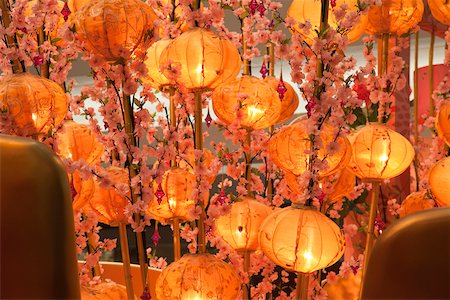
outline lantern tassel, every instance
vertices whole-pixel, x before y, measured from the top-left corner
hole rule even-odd
[[[377,207],[380,189],[380,181],[371,181],[372,186],[370,204],[369,216],[365,250],[364,261],[362,272],[360,292],[360,299],[361,299],[364,281],[365,274],[367,269],[368,263],[373,245],[374,240],[374,236],[375,220],[377,213]]]
[[[124,276],[126,289],[127,291],[127,296],[128,300],[133,300],[134,298],[134,294],[132,282],[132,277],[131,273],[130,260],[128,242],[127,234],[126,225],[125,223],[120,223],[119,226],[119,234],[121,250],[123,265]]]

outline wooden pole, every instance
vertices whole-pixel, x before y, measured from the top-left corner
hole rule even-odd
[[[381,47],[378,48],[381,53],[380,59],[378,67],[379,72],[379,76],[383,75],[387,73],[388,64],[388,60],[389,40],[389,34],[383,33],[381,37]],[[378,122],[381,123],[383,122],[385,109],[384,109],[382,114],[378,113]],[[379,111],[380,113],[380,108]]]
[[[417,143],[419,134],[418,133],[418,81],[419,77],[418,74],[418,70],[419,48],[419,32],[418,30],[415,34],[415,49],[414,76],[414,142]]]
[[[374,180],[369,181],[372,185],[369,214],[368,226],[365,249],[364,262],[362,272],[361,284],[360,291],[360,299],[361,299],[364,281],[365,276],[370,256],[374,241],[374,236],[375,220],[377,213],[377,206],[379,197],[380,187],[380,181]]]
[[[203,122],[202,117],[202,91],[195,91],[195,96],[194,119],[194,123],[195,121],[194,127],[195,131],[194,133],[195,149],[199,150],[203,150],[203,135],[202,126]],[[201,198],[198,203],[201,208],[201,212],[198,224],[198,230],[199,228],[198,237],[198,249],[199,253],[206,253],[206,241],[204,221],[205,217],[205,208],[204,203]]]
[[[47,60],[43,60],[45,61],[40,65],[40,76],[48,79],[50,76],[49,68],[49,64]],[[42,45],[45,42],[46,38],[45,32],[44,30],[44,26],[43,24],[39,30],[38,37],[38,46]],[[39,51],[41,55],[43,55],[42,51]]]
[[[128,242],[127,234],[126,225],[125,223],[120,223],[119,226],[119,234],[121,250],[123,265],[124,276],[126,289],[127,291],[127,299],[130,300],[134,300],[134,294],[132,282],[132,277],[131,273],[130,260]]]
[[[298,273],[297,276],[296,298],[296,300],[308,300],[308,292],[309,278],[309,274],[302,273]]]
[[[269,67],[268,74],[271,78],[275,76],[275,60],[274,49],[274,45],[273,43],[269,43]],[[267,189],[267,197],[270,202],[272,202],[273,196],[273,192],[274,188],[273,181],[270,177],[267,181],[268,188]],[[274,130],[274,126],[273,125],[269,127],[269,134],[272,135]]]
[[[433,96],[434,76],[433,69],[434,49],[435,37],[434,26],[431,33],[430,41],[429,56],[429,68],[428,72],[429,76],[429,96],[430,116],[434,116],[434,110],[435,112],[434,105]]]
[[[174,257],[174,261],[176,261],[181,258],[180,228],[179,224],[180,222],[178,218],[174,218],[173,221],[173,237]],[[174,92],[175,92],[173,87],[171,87],[169,91],[170,97],[170,108],[169,106],[170,112],[170,126],[171,126],[173,130],[175,130],[177,121],[176,118],[176,109],[174,101]],[[176,167],[177,163],[176,159],[174,159],[170,162],[172,167]]]
[[[134,113],[132,109],[131,103],[130,96],[124,93],[123,94],[123,100],[122,102],[124,114],[124,119],[125,131],[129,138],[130,146],[136,147],[137,143],[134,137]],[[138,254],[138,258],[140,267],[141,275],[141,279],[143,287],[146,287],[148,268],[145,248],[144,246],[142,232],[135,232],[136,238]],[[131,184],[131,179],[137,176],[137,171],[132,165],[133,158],[130,152],[127,156],[127,160],[129,175],[130,182]],[[132,189],[130,183],[130,191],[133,204],[137,201],[136,195],[133,188]],[[139,213],[134,215],[135,222],[140,222],[140,217]]]
[[[249,272],[250,266],[250,251],[246,250],[242,253],[243,255],[243,262],[244,272],[247,273]],[[249,277],[249,282],[248,284],[244,284],[242,285],[243,293],[243,299],[251,299],[250,288],[250,275]]]
[[[0,5],[1,3],[2,19],[3,27],[8,28],[11,22],[11,19],[8,0],[1,0]],[[18,59],[11,61],[13,73],[18,73],[26,71],[22,68],[22,67]],[[7,47],[9,48],[13,47],[17,47],[15,41],[13,37],[9,35],[6,36],[7,42]]]
[[[96,244],[93,238],[93,236],[92,232],[88,232],[87,235],[87,246],[89,251],[87,252],[92,253],[94,252],[97,245]],[[94,266],[92,270],[94,278],[96,276],[101,276],[101,274],[99,262],[97,262]]]

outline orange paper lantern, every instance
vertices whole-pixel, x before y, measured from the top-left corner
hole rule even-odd
[[[148,40],[152,37],[153,31],[153,22],[158,18],[149,6],[143,2],[138,0],[104,0],[100,1],[90,1],[85,4],[75,13],[74,17],[78,38],[84,42],[85,48],[108,61],[116,61],[121,58],[127,53],[131,54],[138,48],[144,44],[144,40]]]
[[[161,186],[164,193],[160,205],[156,199],[150,202],[148,209],[148,213],[155,219],[165,223],[175,218],[185,220],[189,220],[188,211],[194,206],[195,202],[191,197],[193,186],[196,180],[194,175],[191,171],[177,167],[171,167],[163,176]],[[155,193],[158,189],[158,186],[155,182],[154,187]],[[205,199],[205,204],[207,204],[208,199]]]
[[[291,118],[295,112],[299,104],[299,99],[297,94],[291,85],[285,82],[284,82],[286,89],[287,89],[281,102],[280,116],[277,118],[276,124],[284,122]],[[279,84],[279,80],[274,77],[267,77],[263,80],[270,84],[275,91]]]
[[[410,214],[415,212],[433,208],[435,205],[434,206],[434,201],[430,198],[428,197],[426,189],[422,191],[412,193],[405,198],[401,204],[400,217],[403,217]]]
[[[286,207],[275,212],[268,216],[261,226],[259,237],[260,246],[266,256],[268,256],[273,262],[282,267],[292,271],[304,273],[310,273],[325,268],[334,264],[340,259],[344,252],[344,238],[338,226],[330,219],[320,212],[310,208],[306,208]]]
[[[303,35],[304,39],[308,44],[312,44],[313,40],[317,35],[315,29],[319,30],[321,14],[321,1],[309,0],[293,0],[288,10],[287,15],[295,20],[297,24],[293,28],[298,33],[302,34],[302,29],[301,31],[297,23],[305,23],[308,19],[312,26],[312,28],[307,36]],[[337,8],[344,4],[348,6],[351,11],[355,12],[357,9],[358,0],[337,0],[335,8],[331,6],[329,7],[328,22],[331,28],[337,29],[338,25],[332,10]],[[359,23],[357,24],[349,31],[346,34],[350,43],[357,41],[364,32],[368,22],[368,18],[367,15],[361,15]]]
[[[104,300],[108,299],[121,300],[127,300],[127,296],[126,287],[122,285],[118,284],[114,282],[103,282],[98,284],[90,286],[81,286],[81,300]]]
[[[449,147],[450,145],[450,101],[445,102],[440,108],[436,118],[436,123],[435,125],[439,136],[444,139],[444,140]]]
[[[169,80],[163,74],[159,64],[161,54],[166,47],[172,42],[172,39],[163,39],[154,43],[147,51],[147,57],[144,63],[146,65],[148,72],[147,78],[143,78],[143,81],[150,84],[154,88],[159,90],[165,86],[170,84]]]
[[[349,140],[352,146],[352,156],[349,165],[349,169],[357,176],[362,179],[380,180],[392,178],[398,176],[410,166],[415,154],[413,146],[405,137],[384,125],[378,124],[368,124],[349,136]]]
[[[236,118],[237,105],[243,114],[241,125],[244,127],[251,128],[256,130],[263,129],[275,124],[280,116],[281,104],[278,94],[269,83],[261,79],[251,76],[242,76],[242,77],[221,85],[214,90],[212,97],[212,104],[214,112],[220,120],[227,124],[232,123]]]
[[[407,32],[421,21],[424,9],[424,5],[422,0],[382,0],[382,5],[380,6],[372,5],[369,10],[368,19],[368,24],[366,31],[371,34],[387,34],[391,33],[399,35]]]
[[[63,121],[68,109],[68,102],[67,97],[62,88],[55,82],[38,76],[27,73],[4,76],[0,83],[0,108],[6,111],[16,127],[13,133],[23,136],[31,136],[45,133],[52,128],[56,127]]]
[[[91,176],[89,179],[85,180],[81,178],[79,172],[75,171],[74,173],[69,175],[69,182],[71,186],[73,199],[72,206],[73,210],[76,211],[83,210],[84,214],[94,209],[91,207],[90,201],[94,195],[95,187],[94,180]]]
[[[237,299],[240,289],[240,280],[232,266],[224,262],[211,254],[197,254],[193,255],[189,254],[184,256],[179,260],[174,262],[164,269],[158,278],[156,284],[156,295],[159,300],[169,300],[180,299],[193,300],[197,299],[202,300],[233,300]]]
[[[94,164],[99,162],[104,150],[103,144],[99,143],[95,135],[91,130],[88,125],[80,124],[70,121],[66,121],[61,129],[55,136],[55,143],[57,146],[57,154],[76,161],[82,159],[88,164]]]
[[[89,0],[67,0],[68,6],[72,14],[69,17],[77,11],[81,9],[85,4],[89,2]]]
[[[311,146],[306,129],[306,124],[307,120],[301,120],[293,124],[285,127],[273,136],[269,143],[269,153],[272,160],[277,166],[293,173],[299,175],[306,171],[309,158],[305,151],[309,150]],[[328,176],[346,167],[351,155],[350,146],[346,137],[339,136],[336,141],[340,148],[332,154],[327,149],[328,145],[336,140],[333,128],[325,123],[321,129],[319,137],[322,141],[322,146],[318,152],[319,159],[325,159],[328,163],[329,168],[318,173],[322,177]]]
[[[324,288],[327,291],[328,299],[337,300],[358,300],[360,295],[359,296],[361,285],[361,279],[362,273],[360,270],[356,275],[350,274],[345,277],[338,277],[334,283],[327,283]]]
[[[327,196],[329,203],[340,201],[350,193],[353,191],[356,184],[356,178],[354,174],[346,168],[330,176],[321,179],[320,186],[328,182],[331,183],[331,192]],[[286,170],[285,176],[288,186],[293,192],[297,194],[301,194],[302,192],[297,182],[297,176],[290,172]]]
[[[433,16],[433,17],[441,23],[445,24],[450,26],[450,1],[446,0],[428,0],[428,5]]]
[[[164,50],[161,54],[160,62],[160,66],[166,66],[171,65],[173,69],[180,68],[180,72],[176,78],[177,83],[189,89],[215,88],[220,84],[234,79],[240,71],[241,65],[241,60],[237,49],[228,39],[220,37],[210,30],[199,28],[195,28],[185,32],[175,39]]]
[[[231,209],[227,214],[223,215],[216,219],[216,233],[224,239],[231,247],[237,251],[254,251],[259,248],[258,239],[258,232],[261,225],[265,218],[272,212],[270,207],[261,203],[254,199],[244,196],[241,197],[235,202],[231,204]]]
[[[432,193],[436,199],[436,203],[440,206],[450,206],[450,157],[447,157],[437,162],[430,170],[429,175],[429,182]]]
[[[130,202],[127,197],[119,194],[114,187],[105,188],[101,186],[99,181],[95,179],[95,191],[90,203],[93,209],[97,214],[99,222],[101,222],[113,226],[117,226],[121,223],[127,223],[127,217],[125,214],[125,208]],[[108,176],[115,185],[120,184],[129,184],[129,179],[128,170],[121,168],[111,167],[107,169]]]

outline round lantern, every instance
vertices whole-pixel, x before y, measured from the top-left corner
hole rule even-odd
[[[238,199],[239,200],[231,204],[231,210],[226,214],[216,219],[216,233],[224,239],[231,247],[237,251],[254,251],[259,248],[258,239],[258,232],[262,222],[270,213],[272,211],[270,207],[261,203],[254,199],[245,196]]]
[[[147,78],[143,78],[143,81],[148,83],[154,88],[159,90],[159,89],[170,84],[169,80],[164,76],[161,69],[159,64],[160,58],[162,51],[173,41],[170,39],[163,39],[154,43],[147,51],[147,57],[144,63],[146,65],[148,72]]]
[[[370,6],[368,17],[368,23],[366,31],[371,34],[386,34],[393,33],[399,35],[407,32],[421,21],[424,9],[424,5],[422,0],[382,0],[382,5],[380,6],[374,5]]]
[[[149,203],[148,212],[154,219],[165,223],[175,218],[185,220],[189,220],[188,211],[194,206],[195,202],[191,197],[191,196],[196,179],[194,174],[189,170],[177,167],[171,167],[163,176],[161,185],[164,195],[161,199],[159,204],[156,198]],[[158,192],[158,186],[155,182],[154,187],[154,193]],[[207,204],[208,199],[205,199],[205,204]]]
[[[349,165],[349,169],[357,176],[362,179],[379,180],[387,179],[395,177],[399,175],[409,167],[415,155],[414,148],[408,140],[400,134],[388,128],[387,126],[379,124],[368,124],[348,137],[352,147],[352,155]]]
[[[81,178],[79,172],[75,171],[74,173],[69,175],[69,183],[71,187],[72,197],[73,198],[72,207],[74,211],[83,210],[84,214],[94,209],[91,207],[90,201],[94,194],[95,187],[94,183],[94,179],[91,177],[85,180]]]
[[[446,103],[441,106],[437,115],[436,120],[436,128],[439,136],[444,139],[444,140],[449,147],[450,145],[450,101],[447,101]]]
[[[339,300],[358,300],[361,286],[361,278],[362,273],[360,270],[356,275],[350,274],[346,277],[338,277],[334,283],[327,283],[324,287],[328,295],[328,299]]]
[[[80,124],[70,121],[65,121],[62,128],[55,136],[55,144],[57,144],[57,154],[76,161],[82,159],[88,164],[95,164],[99,161],[104,149],[103,144],[99,143],[95,135],[91,130],[88,125]]]
[[[304,273],[310,273],[325,268],[334,264],[340,259],[344,252],[344,238],[338,226],[330,219],[323,214],[311,208],[298,208],[290,206],[279,210],[268,216],[261,226],[259,236],[260,246],[266,256],[278,265],[289,270]]]
[[[450,157],[447,157],[437,162],[430,170],[429,175],[429,182],[432,193],[436,199],[436,203],[440,206],[450,206]]]
[[[89,0],[67,0],[68,6],[72,14],[81,9]]]
[[[115,61],[123,57],[125,53],[131,54],[147,40],[151,38],[148,34],[153,32],[153,22],[158,19],[151,8],[143,2],[138,0],[104,0],[100,1],[90,1],[85,4],[75,13],[74,17],[78,38],[84,42],[84,46],[88,51],[92,52],[108,61]]]
[[[287,12],[287,16],[292,18],[296,21],[296,25],[292,26],[294,30],[303,35],[303,31],[299,29],[298,23],[303,23],[309,20],[312,26],[312,28],[307,36],[303,36],[306,42],[310,44],[317,35],[315,29],[319,30],[321,14],[321,1],[309,0],[293,0]],[[357,41],[364,32],[368,22],[367,15],[361,15],[359,23],[349,30],[346,34],[350,43]],[[357,0],[336,0],[336,8],[340,7],[341,5],[346,4],[351,11],[356,11],[358,2]],[[333,13],[334,8],[331,6],[329,7],[328,22],[331,28],[337,29],[338,25]]]
[[[240,280],[233,267],[214,256],[210,254],[197,254],[193,255],[189,254],[184,256],[179,260],[174,262],[164,269],[157,279],[156,286],[156,291],[157,299],[162,300],[171,300],[175,299],[190,300],[204,299],[213,300],[232,300],[237,299],[240,289]]]
[[[116,191],[115,187],[104,188],[98,180],[95,180],[95,191],[90,203],[93,209],[97,214],[99,222],[101,222],[113,226],[117,226],[121,223],[127,223],[127,217],[125,214],[125,207],[130,203],[126,196],[122,196]],[[121,168],[111,167],[107,169],[108,177],[115,185],[120,184],[129,185],[128,178],[129,180],[128,170]]]
[[[297,94],[291,85],[285,82],[286,92],[282,100],[280,100],[281,104],[280,115],[275,123],[278,124],[286,121],[291,118],[297,108],[299,104],[299,99]],[[268,77],[263,80],[270,84],[275,91],[279,84],[279,80],[274,77]]]
[[[123,300],[127,300],[127,294],[126,287],[111,281],[109,282],[103,282],[90,286],[82,285],[80,290],[81,294],[81,300],[101,300],[108,299]]]
[[[177,73],[175,79],[177,83],[189,89],[215,88],[220,84],[234,79],[240,71],[241,65],[241,60],[237,49],[228,39],[222,38],[217,35],[212,31],[200,28],[195,28],[185,32],[171,42],[164,50],[161,54],[159,65],[162,67],[171,65],[171,69],[180,69]],[[165,69],[165,75],[169,76],[169,71]]]
[[[446,0],[428,0],[428,5],[433,16],[433,17],[441,23],[445,24],[450,26],[450,1]]]
[[[14,133],[23,136],[31,136],[45,133],[52,128],[56,127],[63,121],[68,109],[68,101],[63,89],[55,82],[38,76],[27,73],[4,76],[0,82],[0,109],[5,110],[15,125]]]
[[[400,217],[403,217],[410,214],[415,212],[433,208],[434,206],[434,201],[427,196],[427,190],[422,190],[424,191],[414,192],[407,196],[405,200],[401,203]]]
[[[291,125],[287,126],[282,129],[272,137],[269,143],[269,153],[272,160],[277,166],[293,173],[298,176],[307,170],[309,156],[304,152],[310,149],[311,144],[308,138],[306,127],[307,120],[301,120]],[[322,141],[322,146],[318,151],[319,160],[326,160],[328,164],[328,169],[324,170],[318,174],[322,177],[326,177],[346,167],[351,155],[350,145],[346,137],[340,135],[335,141],[335,135],[334,130],[330,125],[324,124],[321,129],[319,137]],[[328,149],[329,143],[337,142],[339,148],[331,154]]]
[[[257,130],[266,128],[276,123],[280,116],[281,104],[278,94],[269,83],[261,79],[251,76],[242,76],[242,77],[221,85],[214,90],[212,97],[212,103],[213,109],[217,117],[226,124],[232,123],[236,118],[237,111],[236,110],[238,106],[243,115],[241,122],[241,126]]]

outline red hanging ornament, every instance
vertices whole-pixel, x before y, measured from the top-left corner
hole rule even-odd
[[[63,7],[61,11],[62,16],[63,16],[64,21],[67,21],[69,16],[71,13],[71,11],[69,7],[68,8],[68,4],[69,3],[65,2]]]
[[[261,0],[260,4],[259,4],[257,9],[260,14],[261,17],[265,15],[264,14],[266,10],[266,8],[265,8],[263,0]]]
[[[249,4],[250,12],[253,16],[254,15],[256,11],[259,7],[259,6],[256,0],[251,0]]]
[[[157,227],[156,227],[154,232],[151,238],[155,246],[157,246],[161,237],[160,237]]]
[[[267,77],[268,71],[268,70],[265,63],[263,63],[261,67],[260,71],[259,71],[262,76],[263,80],[264,79]]]
[[[157,192],[156,190],[155,195],[157,198],[158,204],[161,204],[162,200],[162,199],[165,195],[165,194],[162,188],[161,184],[159,184],[158,187]]]
[[[208,109],[207,114],[205,118],[205,120],[207,127],[210,127],[212,122],[212,118],[210,114],[209,107],[208,105]]]
[[[282,101],[286,92],[287,92],[287,89],[282,77],[282,74],[281,74],[277,89],[276,90],[279,95],[280,100]]]

